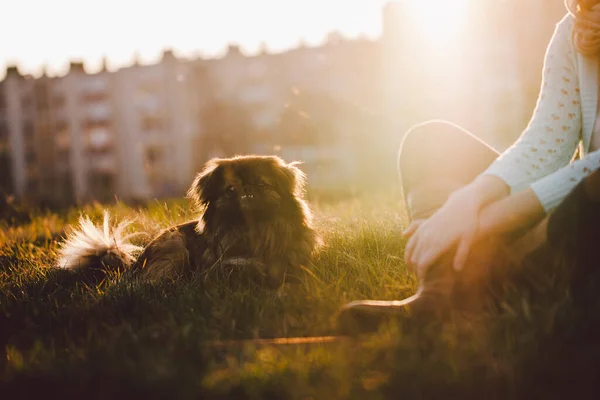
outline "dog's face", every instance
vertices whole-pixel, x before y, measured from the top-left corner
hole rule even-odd
[[[240,156],[232,158],[211,160],[193,182],[188,194],[203,211],[195,231],[207,237],[211,247],[201,255],[209,265],[214,265],[221,260],[221,265],[234,266],[240,274],[226,273],[227,276],[258,278],[258,282],[265,282],[273,288],[282,284],[288,272],[295,271],[309,259],[315,245],[316,237],[310,226],[311,213],[303,199],[305,176],[294,163],[289,164],[274,156]]]
[[[255,219],[267,219],[275,215],[285,200],[301,195],[304,189],[305,175],[293,164],[287,164],[280,158],[273,156],[239,156],[228,159],[214,159],[208,162],[203,170],[196,178],[187,194],[200,206],[205,208],[210,206],[219,212],[233,215],[251,217]]]

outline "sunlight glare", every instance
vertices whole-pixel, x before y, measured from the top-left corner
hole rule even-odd
[[[419,0],[410,0],[410,7],[411,17],[416,26],[421,28],[423,37],[429,42],[427,45],[438,44],[442,46],[447,46],[460,32],[466,18],[468,4],[467,0],[431,0],[427,1]]]
[[[132,64],[136,51],[142,63],[153,63],[161,58],[163,49],[170,48],[184,56],[221,57],[226,51],[230,43],[239,44],[245,54],[257,53],[265,42],[269,51],[278,52],[296,46],[300,40],[309,45],[320,45],[331,31],[338,31],[351,38],[363,33],[374,39],[380,34],[381,8],[386,0],[255,0],[251,1],[231,0],[208,1],[172,0],[145,1],[141,0],[104,0],[101,7],[90,8],[87,2],[79,0],[24,0],[6,2],[2,15],[27,15],[27,25],[18,18],[8,18],[0,24],[0,37],[11,40],[0,40],[0,81],[3,77],[6,64],[18,63],[24,72],[40,76],[43,65],[47,65],[50,75],[61,74],[67,72],[69,59],[83,60],[89,73],[100,70],[102,57],[107,56],[109,66],[115,68]]]

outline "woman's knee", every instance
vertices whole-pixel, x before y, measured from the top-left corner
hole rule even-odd
[[[441,120],[434,120],[418,124],[410,128],[404,135],[398,152],[397,165],[399,173],[405,172],[409,169],[418,168],[420,164],[427,163],[432,160],[439,159],[440,153],[444,151],[445,143],[458,135],[469,134],[466,130],[450,122]]]
[[[398,153],[398,171],[404,184],[416,180],[420,181],[430,179],[449,179],[459,181],[466,184],[485,169],[500,153],[468,131],[457,125],[447,121],[435,120],[419,124],[410,129],[405,135]]]

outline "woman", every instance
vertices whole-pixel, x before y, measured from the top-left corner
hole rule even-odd
[[[555,212],[557,208],[571,192],[578,199],[570,202],[594,202],[595,185],[600,185],[597,173],[582,181],[600,167],[600,130],[598,60],[600,53],[600,0],[565,0],[569,12],[557,26],[546,53],[542,85],[534,115],[518,141],[502,155],[465,130],[444,121],[427,122],[413,128],[405,135],[399,156],[399,171],[409,213],[412,222],[404,233],[408,240],[404,256],[407,265],[416,271],[421,283],[418,293],[409,299],[396,302],[363,301],[350,303],[342,309],[342,319],[367,320],[384,314],[421,315],[444,309],[446,305],[456,305],[451,301],[459,287],[475,292],[475,287],[469,286],[473,276],[481,276],[482,257],[493,255],[499,243],[508,244],[515,259],[519,260],[546,241],[548,216],[567,215],[568,211]],[[579,146],[581,159],[571,162]],[[581,189],[573,190],[581,183]]]

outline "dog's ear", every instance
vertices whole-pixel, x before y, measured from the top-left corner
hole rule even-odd
[[[306,182],[306,174],[297,166],[303,163],[297,161],[287,164],[282,160],[280,158],[276,164],[276,183],[279,188],[282,188],[285,193],[291,193],[295,196],[302,197],[304,194]]]
[[[191,199],[197,207],[204,207],[217,198],[220,190],[222,175],[222,166],[220,163],[220,159],[215,158],[206,163],[203,170],[197,175],[187,193],[187,197]]]

